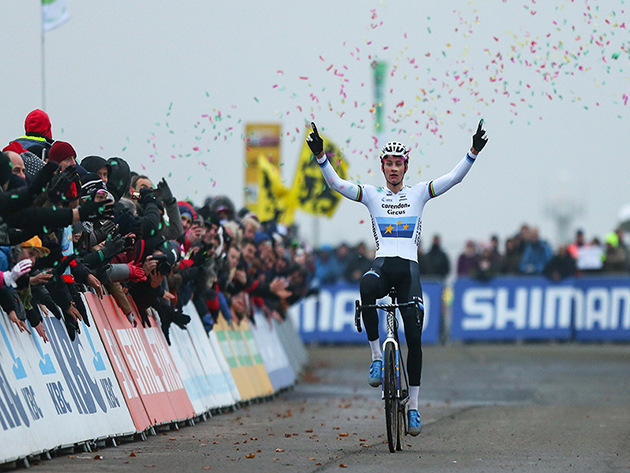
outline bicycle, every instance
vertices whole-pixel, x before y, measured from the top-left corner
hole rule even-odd
[[[388,292],[392,302],[387,304],[361,305],[359,300],[355,300],[355,325],[359,333],[362,331],[361,322],[361,310],[369,308],[384,309],[387,313],[386,325],[387,335],[383,345],[382,384],[382,400],[384,400],[388,443],[389,449],[391,453],[402,450],[402,436],[407,434],[407,414],[406,410],[409,399],[409,386],[407,373],[401,354],[398,336],[398,321],[396,317],[396,309],[413,306],[416,310],[416,322],[419,327],[422,323],[424,307],[419,296],[414,296],[412,302],[402,303],[397,303],[397,289],[393,288]]]

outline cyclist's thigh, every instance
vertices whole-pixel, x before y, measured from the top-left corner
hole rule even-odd
[[[383,258],[377,258],[373,263],[372,267],[362,277],[360,284],[361,297],[363,301],[369,300],[374,301],[387,295],[391,286],[390,278],[386,272],[382,268],[384,260]]]

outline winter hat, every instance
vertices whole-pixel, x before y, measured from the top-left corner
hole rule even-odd
[[[191,221],[194,220],[193,214],[191,208],[185,205],[179,205],[178,208],[179,208],[180,216],[189,218]]]
[[[107,195],[106,200],[113,202],[114,201],[114,197],[107,189],[105,184],[97,173],[89,173],[81,177],[81,197],[85,198],[88,197],[93,198],[95,194],[99,191],[104,191]]]
[[[117,201],[121,199],[129,190],[131,179],[130,168],[126,161],[118,157],[110,157],[107,161],[111,168],[108,178],[107,188],[114,196]]]
[[[47,256],[51,251],[47,248],[43,246],[41,239],[37,236],[35,236],[30,239],[20,244],[22,248],[29,248],[38,250],[41,256]]]
[[[65,159],[71,157],[76,158],[76,152],[73,147],[69,143],[61,141],[55,141],[50,150],[48,157],[49,161],[53,161],[59,163]]]
[[[103,158],[99,156],[89,156],[82,159],[80,163],[83,168],[89,173],[97,173],[101,168],[106,167],[108,172],[108,178],[112,171],[112,166]]]
[[[20,154],[24,162],[25,168],[25,174],[28,182],[32,181],[37,173],[45,166],[45,162],[40,158],[36,155],[28,151],[26,151]]]
[[[9,157],[5,152],[0,152],[0,186],[4,185],[10,180],[12,175],[13,175],[11,162]]]
[[[26,152],[26,151],[20,143],[16,141],[12,141],[1,151],[5,152],[12,151],[17,153],[21,155],[22,153]]]
[[[51,122],[47,114],[43,110],[36,109],[29,113],[26,118],[24,126],[26,133],[34,133],[42,135],[52,140]]]

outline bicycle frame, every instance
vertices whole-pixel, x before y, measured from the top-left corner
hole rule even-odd
[[[407,424],[406,407],[409,400],[409,388],[407,372],[402,358],[398,336],[398,322],[396,316],[396,309],[414,306],[416,313],[416,322],[419,327],[422,323],[424,307],[420,298],[414,295],[413,302],[397,303],[397,296],[395,288],[391,288],[390,295],[392,302],[388,304],[360,305],[359,300],[355,301],[355,324],[358,331],[362,332],[361,321],[361,310],[371,308],[386,310],[387,315],[386,320],[386,338],[383,344],[383,360],[381,373],[382,399],[385,405],[388,430],[388,441],[390,452],[402,449],[401,435],[407,435]],[[392,366],[395,376],[392,380],[388,366]],[[391,361],[391,355],[393,351],[393,367]]]

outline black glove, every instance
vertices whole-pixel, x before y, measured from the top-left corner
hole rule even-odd
[[[171,190],[164,178],[157,184],[157,188],[161,193],[161,198],[162,202],[166,205],[170,205],[176,202],[176,200],[173,195]]]
[[[88,221],[106,219],[113,217],[114,209],[114,203],[86,201],[79,206],[79,216],[81,221]]]
[[[320,155],[323,151],[323,140],[319,135],[316,126],[314,122],[310,122],[313,130],[309,135],[306,140],[308,145],[312,152],[316,157]]]
[[[90,327],[90,323],[85,305],[84,304],[77,286],[76,283],[69,283],[68,286],[69,291],[77,309],[81,315],[83,320],[89,328]]]
[[[103,261],[108,261],[115,256],[121,253],[125,250],[125,238],[121,234],[111,239],[108,239],[103,246],[100,251],[103,256]]]
[[[483,149],[486,144],[488,140],[485,129],[483,129],[484,120],[481,119],[478,125],[477,131],[472,138],[472,145],[475,150],[479,152]]]
[[[100,229],[93,231],[93,239],[90,243],[94,242],[94,245],[98,244],[102,242],[108,238],[108,236],[115,236],[118,231],[118,227],[114,220],[108,220],[103,223]]]
[[[119,234],[124,235],[131,233],[133,233],[138,237],[141,230],[141,222],[139,218],[135,216],[129,211],[123,211],[115,215],[114,222],[119,226]]]
[[[0,218],[0,246],[9,246],[10,244],[9,229],[7,224],[3,221],[1,217]]]
[[[188,283],[189,281],[196,280],[201,273],[203,269],[198,266],[189,266],[189,267],[182,269],[180,272],[184,284]]]
[[[143,207],[144,207],[148,204],[156,201],[156,197],[155,197],[153,189],[144,187],[146,188],[144,188],[140,189],[140,197],[138,201],[139,205]]]
[[[46,187],[53,177],[55,173],[59,168],[59,164],[53,161],[49,161],[44,167],[39,170],[33,179],[28,188],[30,195],[34,197],[40,194],[45,191]]]

